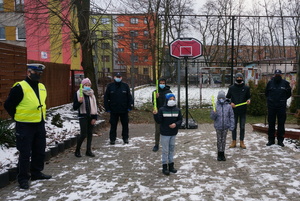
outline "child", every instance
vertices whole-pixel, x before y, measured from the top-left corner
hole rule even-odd
[[[159,124],[160,124],[160,132],[161,136],[160,136],[162,148],[162,165],[163,169],[162,170],[163,174],[168,175],[169,175],[171,171],[172,173],[176,173],[177,171],[174,167],[174,161],[173,161],[175,146],[175,139],[178,132],[178,128],[179,128],[182,122],[182,117],[180,109],[176,107],[175,95],[171,93],[169,93],[165,95],[166,99],[166,102],[164,106],[160,108],[158,112],[156,111],[153,112],[155,121]]]
[[[216,111],[211,111],[211,115],[210,116],[214,121],[214,126],[216,130],[217,136],[217,143],[218,155],[217,160],[220,161],[226,161],[225,155],[224,154],[226,142],[226,138],[228,129],[231,131],[233,130],[235,126],[234,121],[234,115],[233,110],[231,106],[227,100],[226,102],[225,92],[223,91],[219,91],[217,99]]]

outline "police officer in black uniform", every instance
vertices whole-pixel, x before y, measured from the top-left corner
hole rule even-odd
[[[28,64],[27,76],[25,80],[16,83],[11,90],[7,99],[5,102],[4,107],[8,113],[16,122],[16,144],[19,152],[18,169],[18,175],[17,177],[20,188],[25,189],[29,189],[29,180],[50,179],[51,175],[46,175],[41,172],[44,168],[44,164],[46,141],[45,119],[46,115],[46,106],[45,102],[47,94],[45,86],[38,82],[41,76],[45,67],[43,64]]]
[[[278,121],[278,125],[277,134],[278,145],[284,147],[284,142],[283,144],[284,139],[285,127],[284,125],[286,120],[286,113],[287,99],[290,98],[291,94],[291,90],[290,83],[282,78],[282,74],[281,70],[277,69],[274,74],[275,74],[273,78],[268,82],[265,90],[265,94],[267,98],[268,114],[268,143],[265,145],[270,146],[274,144],[275,144],[275,131],[276,117]]]
[[[128,112],[132,109],[133,101],[129,86],[126,83],[122,82],[122,77],[120,73],[116,73],[114,77],[114,82],[111,83],[107,85],[106,91],[104,95],[104,105],[106,112],[110,112],[110,121],[109,121],[111,125],[110,132],[110,144],[113,145],[115,144],[117,133],[117,126],[119,119],[120,119],[122,126],[122,138],[124,143],[128,145],[129,131],[128,125],[129,121]]]

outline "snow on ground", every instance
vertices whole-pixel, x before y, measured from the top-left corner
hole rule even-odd
[[[79,126],[77,118],[77,112],[72,110],[72,104],[66,104],[58,107],[50,108],[47,112],[46,128],[47,132],[47,146],[53,146],[54,143],[60,142],[73,136],[79,134]],[[216,96],[221,89],[227,93],[228,88],[202,88],[200,91],[200,88],[196,86],[188,86],[188,100],[189,108],[200,105],[200,94],[202,98],[202,104],[211,104],[211,100],[212,96],[218,97]],[[0,172],[12,167],[16,165],[18,154],[16,148],[10,148],[0,147]],[[134,95],[135,99],[135,108],[141,108],[146,102],[151,102],[152,98],[152,93],[155,89],[155,86],[146,86],[136,90]],[[61,128],[51,124],[52,119],[56,114],[60,114],[60,115],[63,120],[63,127]],[[181,105],[185,105],[186,95],[185,87],[181,85],[180,90],[180,99]],[[171,89],[177,98],[178,94],[177,86],[171,86]]]

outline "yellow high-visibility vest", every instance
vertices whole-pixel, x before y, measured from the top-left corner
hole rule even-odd
[[[22,88],[24,96],[22,100],[16,108],[16,111],[14,119],[19,122],[37,123],[42,121],[42,116],[45,121],[46,115],[46,105],[45,101],[47,96],[47,92],[45,86],[41,83],[38,84],[38,88],[40,101],[38,98],[36,94],[30,85],[25,81],[20,81],[22,82],[18,82],[15,84],[20,84]]]

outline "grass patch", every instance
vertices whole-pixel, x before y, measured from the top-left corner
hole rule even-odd
[[[143,107],[134,110],[129,113],[130,122],[133,123],[154,123],[152,111],[152,104],[150,103],[145,103]],[[204,108],[189,109],[189,114],[190,112],[189,118],[193,117],[193,118],[198,124],[207,123],[213,123],[213,120],[210,119],[210,114],[211,108],[208,107]],[[267,122],[267,117],[263,116],[257,116],[247,115],[246,119],[246,123],[254,124],[255,123],[263,123]],[[292,115],[287,115],[286,125],[287,124],[297,124],[297,118]],[[185,114],[185,108],[181,109],[182,114]]]

